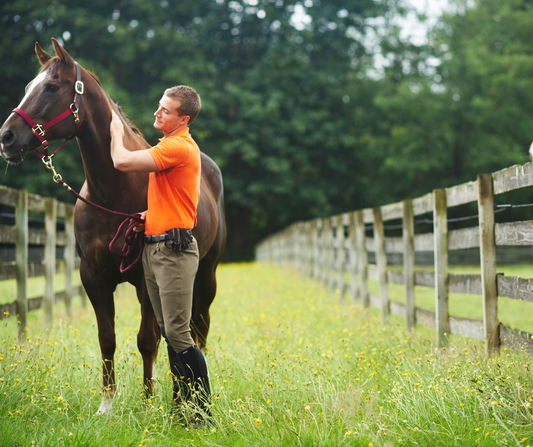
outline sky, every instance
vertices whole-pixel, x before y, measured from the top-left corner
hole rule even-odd
[[[402,37],[408,38],[416,44],[421,44],[425,42],[426,30],[428,25],[434,25],[438,18],[448,5],[448,0],[402,0],[405,4],[415,8],[418,13],[425,13],[428,19],[426,25],[419,22],[416,12],[412,12],[404,18],[399,19],[400,24],[404,30]],[[302,29],[311,22],[311,18],[306,14],[305,7],[309,7],[313,5],[313,0],[305,0],[296,4],[291,21],[297,29]],[[257,0],[248,0],[248,4],[257,4]],[[379,18],[375,21],[369,20],[375,24],[379,24]],[[340,12],[348,13],[348,11],[344,10]]]
[[[424,13],[428,18],[428,25],[434,25],[438,18],[448,6],[448,0],[403,0],[408,4],[414,7],[420,13]],[[414,12],[408,15],[405,20],[402,20],[402,25],[404,29],[404,35],[410,35],[414,43],[420,44],[425,42],[426,26],[420,23]]]
[[[396,22],[401,28],[400,38],[405,41],[410,41],[416,45],[424,45],[427,41],[427,30],[435,25],[442,12],[446,10],[449,6],[449,0],[400,0],[404,2],[404,6],[409,6],[416,9],[416,12],[412,11],[404,17],[397,17]],[[384,17],[368,18],[365,22],[371,26],[366,29],[366,33],[364,37],[360,35],[358,31],[352,30],[354,39],[362,39],[363,43],[374,55],[375,60],[374,67],[368,74],[373,77],[379,77],[383,74],[383,69],[390,62],[385,55],[381,54],[381,50],[379,45],[380,39],[380,29],[386,30],[386,20]],[[303,0],[296,4],[291,22],[297,29],[302,29],[311,24],[311,17],[307,15],[305,8],[313,6],[313,0]],[[426,15],[427,19],[423,24],[419,19],[417,13]],[[348,10],[341,10],[338,14],[348,14]],[[247,0],[251,4],[257,4],[257,0]]]

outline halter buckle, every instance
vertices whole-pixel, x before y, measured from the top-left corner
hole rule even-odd
[[[42,126],[43,125],[37,124],[36,124],[34,128],[32,128],[33,133],[35,134],[39,133],[40,136],[44,136],[45,135],[45,131]]]
[[[75,91],[79,94],[81,95],[84,94],[84,84],[82,81],[78,80],[77,80],[75,84]]]

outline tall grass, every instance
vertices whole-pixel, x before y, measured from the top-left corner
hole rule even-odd
[[[433,346],[434,331],[420,327],[414,335],[404,332],[404,320],[394,316],[390,325],[383,326],[378,312],[342,302],[314,282],[289,269],[257,264],[222,265],[219,270],[219,292],[212,308],[212,326],[207,357],[212,381],[214,425],[192,430],[171,412],[171,383],[165,349],[161,349],[156,366],[157,377],[154,396],[148,400],[143,397],[141,359],[134,341],[140,318],[132,287],[122,286],[117,295],[117,367],[118,389],[111,415],[94,416],[100,402],[101,365],[93,310],[76,309],[72,320],[60,319],[61,308],[55,308],[58,318],[52,329],[43,329],[42,310],[31,314],[32,321],[25,344],[16,342],[16,319],[0,320],[0,445],[131,446],[207,445],[212,446],[275,446],[512,445],[533,445],[533,385],[531,358],[504,349],[498,358],[485,359],[482,344],[455,336],[446,350]]]

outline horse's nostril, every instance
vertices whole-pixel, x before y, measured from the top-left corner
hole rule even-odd
[[[2,143],[4,146],[8,146],[12,144],[14,140],[14,134],[12,131],[8,130],[2,136],[2,140],[1,138]]]

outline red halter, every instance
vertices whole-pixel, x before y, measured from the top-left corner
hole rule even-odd
[[[24,111],[19,108],[13,109],[13,112],[18,114],[30,125],[32,132],[40,141],[43,148],[44,154],[40,154],[39,150],[35,151],[40,158],[44,159],[48,159],[54,156],[65,144],[76,136],[79,128],[79,95],[84,94],[84,85],[81,79],[81,70],[79,65],[76,61],[75,63],[77,74],[77,79],[75,85],[75,92],[73,102],[67,110],[54,119],[43,125],[35,123]],[[62,121],[70,115],[74,115],[75,124],[76,126],[74,134],[66,139],[50,157],[48,155],[48,141],[44,138],[45,134],[45,131]]]

